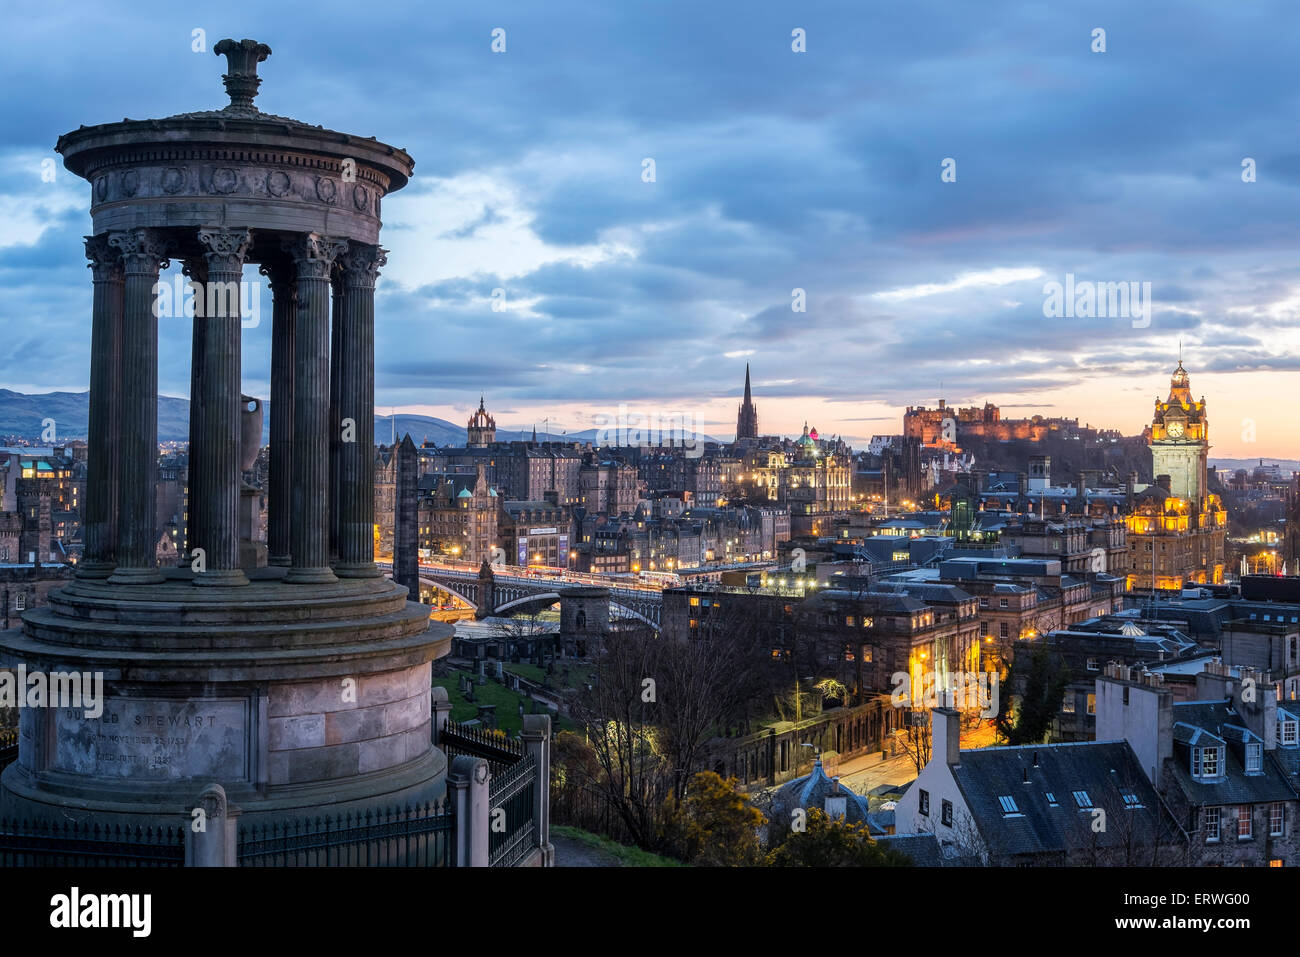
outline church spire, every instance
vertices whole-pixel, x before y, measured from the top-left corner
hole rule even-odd
[[[737,441],[745,439],[756,439],[758,435],[758,423],[757,412],[752,399],[749,364],[747,362],[746,369],[743,400],[738,411],[736,435]]]

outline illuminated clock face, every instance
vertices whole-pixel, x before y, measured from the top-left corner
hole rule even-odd
[[[1173,438],[1178,438],[1184,435],[1184,422],[1177,420],[1169,422],[1166,428],[1167,435]]]

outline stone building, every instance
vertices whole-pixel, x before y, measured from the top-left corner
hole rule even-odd
[[[633,513],[641,496],[641,481],[635,467],[615,459],[594,458],[582,465],[579,474],[579,503],[589,515],[603,514],[614,517]]]
[[[497,492],[487,481],[485,468],[481,463],[475,473],[430,473],[420,476],[420,495],[418,508],[419,548],[431,554],[475,563],[494,560],[493,549],[499,545],[498,518],[499,501]]]
[[[1227,667],[1210,665],[1198,678],[1198,701],[1176,702],[1159,677],[1112,665],[1096,682],[1098,738],[1127,740],[1142,760],[1140,764],[1189,838],[1188,864],[1207,866],[1294,866],[1300,863],[1299,817],[1300,797],[1296,792],[1297,738],[1295,719],[1278,704],[1275,687],[1262,673],[1244,672],[1237,678]]]
[[[574,539],[570,510],[547,501],[531,502],[506,501],[501,504],[497,537],[509,563],[525,566],[529,564],[565,568],[570,567],[570,554]]]
[[[1011,866],[1131,866],[1173,864],[1186,860],[1187,836],[1167,812],[1144,770],[1135,748],[1122,738],[1088,743],[960,749],[960,713],[947,707],[932,711],[932,757],[897,804],[896,829],[934,834],[948,860],[976,865]]]

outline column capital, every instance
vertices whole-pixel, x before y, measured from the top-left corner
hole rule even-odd
[[[119,250],[122,256],[125,272],[130,273],[156,273],[161,269],[171,265],[167,255],[172,245],[171,241],[164,230],[148,227],[140,227],[127,230],[108,232],[108,243]]]
[[[348,243],[344,240],[312,233],[306,233],[283,242],[282,247],[292,258],[297,268],[299,278],[329,280],[334,261],[348,248]]]
[[[194,283],[205,284],[208,280],[209,265],[206,255],[198,255],[182,259],[181,273]]]
[[[355,287],[374,287],[381,268],[386,264],[386,250],[377,245],[353,243],[349,245],[349,250],[340,257],[345,285]]]
[[[252,240],[252,231],[246,228],[224,227],[203,227],[198,230],[198,240],[205,249],[204,254],[209,270],[215,271],[236,272],[242,269],[247,252]]]
[[[123,263],[120,251],[109,244],[107,233],[98,235],[84,237],[86,257],[92,261],[88,265],[92,272],[94,282],[118,280],[123,278]]]
[[[273,295],[278,297],[282,294],[292,298],[296,298],[296,271],[293,259],[287,257],[275,259],[261,263],[258,268],[258,273],[268,279]]]

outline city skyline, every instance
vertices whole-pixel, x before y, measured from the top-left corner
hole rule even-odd
[[[274,37],[292,29],[298,41],[268,66],[267,110],[339,127],[355,116],[420,157],[412,185],[384,206],[389,260],[378,294],[377,406],[463,419],[480,393],[494,396],[505,428],[557,420],[580,430],[585,417],[626,404],[692,411],[704,432],[730,435],[744,362],[752,362],[765,431],[798,434],[804,421],[858,443],[895,428],[905,405],[993,403],[1028,414],[1062,415],[1134,435],[1149,418],[1153,397],[1165,394],[1180,340],[1195,392],[1209,401],[1215,457],[1295,457],[1300,428],[1281,405],[1260,400],[1300,386],[1299,276],[1289,231],[1300,209],[1300,171],[1282,117],[1292,101],[1285,36],[1266,27],[1283,7],[1268,3],[1242,14],[1209,7],[1097,5],[1087,16],[1013,3],[1015,29],[991,31],[978,12],[917,6],[845,32],[846,4],[813,11],[758,11],[744,19],[667,3],[652,11],[612,10],[584,20],[576,7],[500,7],[491,20],[457,11],[381,40],[349,32],[343,45],[333,21],[262,10],[241,19],[242,32]],[[191,53],[193,29],[215,43],[229,15],[149,5],[128,25],[93,5],[80,11],[86,30],[64,31],[62,15],[39,11],[17,24],[6,72],[27,91],[12,107],[1,154],[0,303],[25,362],[9,384],[19,391],[82,390],[89,345],[81,322],[90,305],[79,239],[87,230],[85,187],[60,169],[50,183],[41,178],[68,101],[82,124],[219,105],[210,81],[211,49]],[[1067,281],[1152,284],[1147,318],[1046,318],[1045,287]],[[162,320],[160,390],[186,395],[190,323]],[[264,396],[269,378],[269,320],[244,332],[245,388]],[[91,101],[79,96],[110,65],[119,82]],[[413,64],[408,72],[373,71],[378,57]],[[125,43],[149,46],[151,58],[120,58]],[[491,30],[506,30],[505,52],[493,53]],[[793,29],[806,31],[806,53],[791,50]],[[1093,52],[1095,27],[1107,30],[1107,51]],[[955,159],[956,182],[941,180],[945,159]],[[804,290],[804,313],[792,310],[794,289]],[[1256,181],[1242,181],[1247,157]]]

